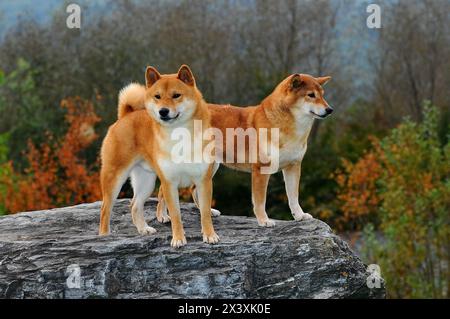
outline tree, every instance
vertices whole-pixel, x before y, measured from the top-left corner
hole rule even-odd
[[[371,59],[375,73],[374,94],[376,107],[384,110],[384,116],[388,119],[391,126],[399,121],[403,116],[407,115],[416,120],[422,120],[422,100],[428,100],[439,107],[447,107],[450,103],[450,97],[447,92],[450,79],[450,62],[448,58],[450,54],[450,15],[450,2],[446,0],[419,0],[407,1],[406,0],[383,4],[383,24],[378,41],[379,50],[373,52]]]
[[[345,174],[336,176],[341,188],[339,196],[344,214],[342,222],[347,223],[363,218],[371,222],[365,229],[365,252],[366,262],[380,265],[389,290],[390,298],[445,298],[449,297],[450,231],[450,217],[448,209],[450,205],[450,143],[442,144],[437,133],[440,114],[437,108],[425,104],[423,122],[419,124],[406,120],[380,141],[375,141],[373,150],[367,153],[355,164],[346,164]]]

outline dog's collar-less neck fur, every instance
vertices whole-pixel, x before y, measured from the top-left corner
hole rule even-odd
[[[309,136],[310,131],[314,122],[314,118],[308,114],[305,113],[300,110],[294,113],[291,109],[287,107],[283,101],[277,101],[272,98],[272,95],[263,100],[260,106],[267,120],[275,127],[277,123],[286,123],[286,116],[291,117],[292,123],[295,123],[295,127],[290,128],[295,129],[298,134],[299,139],[300,138]]]

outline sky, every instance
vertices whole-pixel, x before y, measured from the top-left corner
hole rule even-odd
[[[336,49],[342,52],[341,56],[352,60],[347,63],[355,65],[355,72],[354,80],[358,83],[358,79],[363,77],[358,76],[358,72],[366,73],[367,63],[367,56],[375,42],[377,32],[366,27],[365,20],[367,16],[366,9],[367,5],[374,1],[364,0],[330,0],[331,2],[340,3],[343,5],[340,18],[337,26],[340,38],[339,45]],[[64,10],[65,4],[76,3],[83,7],[88,8],[88,14],[94,16],[108,13],[108,4],[111,0],[75,0],[70,1],[66,0],[0,0],[0,41],[10,28],[12,28],[21,18],[34,20],[40,23],[44,24],[50,21],[56,10]],[[256,0],[230,0],[235,1],[241,4],[246,2],[251,3]],[[144,0],[133,0],[138,2]],[[351,53],[356,51],[356,55]]]

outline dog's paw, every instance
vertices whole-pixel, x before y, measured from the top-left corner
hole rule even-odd
[[[297,221],[312,219],[313,219],[312,215],[311,215],[307,213],[297,213],[293,215],[294,219]]]
[[[110,231],[109,227],[105,228],[101,227],[99,230],[99,236],[106,236],[110,235]]]
[[[171,245],[174,248],[179,248],[187,244],[187,242],[185,236],[184,236],[180,238],[172,238]]]
[[[220,216],[221,214],[222,213],[218,210],[214,209],[211,208],[211,215],[214,217]]]
[[[154,228],[149,226],[145,226],[144,228],[140,229],[138,229],[139,234],[144,235],[150,235],[155,233],[158,231]]]
[[[262,227],[273,227],[275,226],[275,222],[274,221],[267,218],[268,219],[262,220],[258,220],[258,225]]]
[[[158,216],[157,218],[158,222],[162,223],[166,223],[170,222],[171,219],[170,218],[168,215],[161,215],[163,216]]]
[[[220,240],[219,236],[214,232],[213,233],[209,235],[203,234],[203,242],[210,244],[217,244]]]

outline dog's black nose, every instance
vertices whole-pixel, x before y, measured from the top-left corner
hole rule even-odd
[[[159,110],[159,113],[161,117],[167,117],[170,111],[168,108],[163,108]]]
[[[325,111],[326,111],[327,115],[331,114],[333,112],[333,108],[329,107],[327,107]]]

